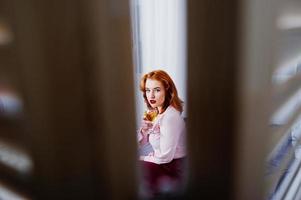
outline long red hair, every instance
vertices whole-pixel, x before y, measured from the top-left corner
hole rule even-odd
[[[160,81],[163,85],[165,90],[165,99],[163,107],[163,113],[169,105],[173,106],[173,107],[181,113],[182,113],[183,109],[183,101],[179,98],[177,90],[175,85],[172,79],[171,78],[165,71],[161,70],[154,70],[144,75],[141,79],[140,85],[140,89],[143,93],[143,96],[148,108],[150,109],[152,108],[148,101],[146,96],[146,92],[145,88],[146,80],[149,79]]]

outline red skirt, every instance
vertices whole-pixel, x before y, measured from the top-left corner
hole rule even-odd
[[[181,158],[177,159],[173,159],[171,162],[163,164],[158,164],[150,162],[143,161],[139,161],[142,168],[142,179],[144,186],[148,192],[148,193],[153,194],[159,194],[165,192],[172,192],[176,190],[181,186],[183,185],[184,177],[184,170],[186,163],[186,159],[184,158]]]

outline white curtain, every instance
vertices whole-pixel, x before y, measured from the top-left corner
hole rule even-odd
[[[139,38],[135,38],[139,40],[139,50],[140,61],[137,72],[137,78],[140,79],[141,75],[150,71],[157,69],[165,70],[173,79],[177,87],[180,96],[186,103],[186,0],[137,0],[138,12],[137,18],[139,16],[138,25]],[[138,94],[138,117],[141,113],[144,105],[141,94]],[[186,116],[185,107],[183,115]]]

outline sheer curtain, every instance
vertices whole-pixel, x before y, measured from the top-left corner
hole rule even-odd
[[[134,39],[137,47],[135,52],[138,58],[136,58],[136,64],[137,90],[140,90],[138,86],[141,75],[150,71],[157,69],[162,69],[169,73],[176,85],[180,96],[186,103],[186,0],[135,0],[136,21],[136,32],[137,34]],[[139,91],[138,92],[137,99],[138,105],[137,109],[138,121],[141,116],[144,104],[142,97]],[[185,107],[183,115],[186,116]]]

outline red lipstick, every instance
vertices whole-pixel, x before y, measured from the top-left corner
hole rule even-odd
[[[152,104],[155,104],[157,102],[154,100],[150,100],[151,105]]]

